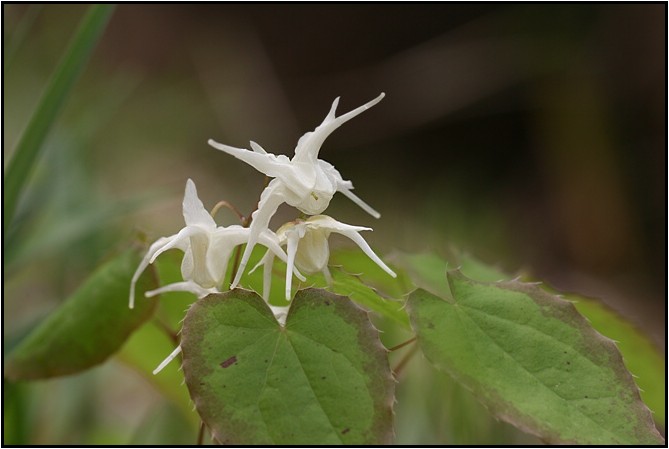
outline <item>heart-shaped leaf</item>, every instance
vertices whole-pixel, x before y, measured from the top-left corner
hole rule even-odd
[[[150,317],[156,305],[156,299],[143,299],[145,291],[156,288],[157,280],[152,270],[147,270],[136,285],[137,296],[142,299],[134,309],[129,309],[127,299],[131,278],[142,257],[133,248],[102,266],[70,297],[38,326],[8,357],[5,373],[8,378],[18,380],[40,379],[77,373],[101,363],[118,350],[133,331]]]
[[[253,292],[238,289],[224,294],[210,295],[194,304],[186,316],[182,332],[183,368],[186,382],[197,410],[215,438],[221,443],[262,445],[271,444],[388,444],[392,438],[394,383],[388,364],[387,354],[365,312],[346,298],[317,289],[300,290],[294,299],[284,327],[280,326],[263,300]]]
[[[635,382],[641,390],[641,397],[654,413],[655,422],[664,424],[666,413],[665,363],[662,353],[644,333],[643,331],[601,301],[574,294],[570,294],[564,297],[572,302],[580,314],[584,316],[596,331],[614,340],[623,356],[627,369],[633,374]],[[468,255],[460,254],[454,257],[455,263],[448,263],[443,259],[432,254],[409,254],[397,253],[393,260],[407,271],[415,285],[442,297],[451,297],[446,275],[448,267],[458,266],[460,271],[469,278],[478,281],[490,282],[509,279],[513,278],[497,268],[489,266]]]
[[[537,286],[518,282],[480,283],[467,278],[458,272],[450,271],[447,276],[452,297],[447,301],[422,290],[412,293],[408,304],[411,321],[424,354],[437,368],[447,372],[468,388],[497,416],[551,443],[604,444],[662,444],[664,440],[656,430],[650,412],[640,398],[638,390],[613,341],[596,332],[569,302],[549,294]]]

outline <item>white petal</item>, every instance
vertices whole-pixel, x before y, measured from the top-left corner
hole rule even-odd
[[[279,176],[286,187],[295,193],[296,197],[291,201],[287,198],[287,202],[295,207],[298,202],[303,201],[305,197],[311,193],[318,183],[319,180],[316,168],[313,163],[299,162],[290,162],[291,171],[287,170]]]
[[[379,96],[365,104],[335,119],[334,121],[337,122],[337,127],[377,104],[385,97],[385,93],[381,93]]]
[[[287,256],[285,252],[278,243],[279,239],[276,237],[271,237],[272,231],[266,230],[261,234],[259,238],[259,242],[265,246],[277,256],[284,262],[287,262]],[[302,282],[306,281],[306,279],[299,271],[295,266],[293,272]]]
[[[327,215],[317,215],[311,217],[305,222],[309,228],[325,230],[329,232],[338,232],[357,231],[355,232],[371,230],[373,229],[368,227],[355,226],[340,222]]]
[[[382,92],[377,98],[341,116],[335,118],[335,111],[339,101],[339,96],[335,99],[328,114],[322,123],[313,132],[305,134],[298,142],[293,159],[294,162],[301,161],[308,161],[315,163],[318,158],[320,149],[325,139],[336,129],[344,123],[349,120],[375,105],[386,95]]]
[[[287,254],[288,258],[287,263],[286,277],[285,290],[285,296],[286,300],[290,301],[291,297],[292,283],[292,275],[294,268],[294,262],[297,251],[300,235],[296,230],[292,230],[287,233]]]
[[[196,186],[192,180],[188,179],[186,186],[183,202],[183,214],[186,225],[199,225],[208,228],[214,229],[216,225],[215,221],[206,209],[197,194]]]
[[[347,188],[340,188],[336,189],[343,194],[366,212],[375,218],[380,218],[380,213],[374,209],[352,192],[352,190]]]
[[[182,350],[180,345],[165,359],[160,364],[153,372],[154,375],[158,374],[162,369],[181,353]]]
[[[363,251],[369,258],[373,260],[376,264],[390,275],[395,278],[396,274],[378,257],[364,239],[355,228],[349,225],[345,225],[337,229],[333,229],[333,231],[344,235],[354,241]]]
[[[340,97],[336,97],[331,106],[331,108],[323,122],[324,123],[328,123],[334,120],[335,119],[336,111],[337,108],[339,103]]]
[[[308,221],[301,225],[305,232],[300,235],[299,248],[296,255],[295,264],[302,270],[308,273],[314,273],[322,271],[323,267],[327,266],[330,254],[328,239],[330,231],[327,228],[316,225]]]
[[[268,247],[268,249],[261,260],[249,271],[249,274],[253,273],[258,267],[263,266],[263,299],[268,302],[271,289],[272,275],[272,268],[274,261],[275,255],[278,255],[282,261],[287,262],[287,255],[283,250],[276,242],[269,241],[264,241],[263,237],[267,238],[267,233],[272,231],[265,231],[261,236],[260,243]],[[299,279],[304,282],[306,279],[299,271],[297,267],[293,267],[293,274]]]
[[[281,326],[285,326],[285,324],[287,316],[289,310],[289,306],[281,306],[283,307],[269,305],[269,306],[275,317],[280,324]]]
[[[279,180],[272,180],[262,193],[257,209],[252,215],[252,222],[250,228],[247,244],[235,277],[230,287],[233,290],[238,284],[243,274],[254,247],[258,240],[261,233],[268,228],[271,219],[280,205],[284,202],[285,197],[283,185]]]
[[[268,154],[267,151],[254,141],[250,141],[250,145],[253,151],[260,154]]]
[[[352,192],[353,186],[351,181],[343,179],[339,171],[331,164],[322,160],[318,160],[318,164],[335,185],[337,191],[341,192],[368,213],[377,219],[380,218],[380,214],[356,195]]]
[[[254,272],[259,266],[263,265],[263,285],[262,296],[266,303],[268,302],[271,288],[272,272],[272,266],[274,259],[274,255],[269,249],[255,267],[250,270],[249,274]]]
[[[233,225],[228,227],[219,227],[212,236],[209,249],[207,255],[207,262],[208,270],[212,275],[216,285],[220,285],[225,277],[230,259],[236,246],[247,242],[250,233],[250,229],[237,225]]]
[[[327,266],[327,264],[322,270],[322,272],[324,276],[328,286],[332,287],[333,280],[330,272]]]
[[[273,256],[268,258],[267,262],[263,266],[263,298],[268,304],[269,298],[271,292],[272,274],[272,267],[274,259]],[[268,250],[268,254],[271,255],[271,254]]]
[[[195,234],[204,232],[202,228],[198,226],[187,226],[180,231],[176,235],[171,237],[169,242],[154,252],[150,259],[149,263],[153,263],[158,256],[169,249],[176,248],[185,251],[190,244],[190,237]]]
[[[248,274],[253,274],[257,268],[258,269],[260,266],[264,266],[269,257],[268,257],[271,253],[270,251],[266,251],[262,258],[260,260],[254,267],[249,270]]]
[[[152,290],[145,293],[146,298],[150,298],[163,293],[172,292],[186,292],[194,294],[200,299],[212,293],[218,293],[218,290],[214,288],[205,289],[193,281],[185,281],[169,284],[156,289]]]
[[[249,274],[254,272],[259,266],[263,265],[263,299],[268,302],[271,289],[272,275],[272,268],[275,256],[278,255],[282,261],[287,263],[288,259],[286,254],[280,246],[276,242],[272,242],[272,238],[268,241],[264,241],[263,237],[267,238],[267,233],[272,231],[265,231],[261,236],[260,243],[268,247],[268,250],[258,264],[250,270]],[[306,279],[294,265],[293,267],[293,274],[299,279],[304,282]],[[287,279],[291,270],[287,266]]]
[[[190,280],[193,278],[194,264],[193,254],[191,249],[189,246],[184,252],[181,265],[181,274],[183,279]]]
[[[233,147],[216,142],[212,139],[208,140],[209,145],[217,149],[225,152],[250,165],[260,172],[265,174],[270,177],[280,177],[288,171],[294,171],[288,158],[282,158],[270,153],[258,151],[259,146],[253,151]]]
[[[131,281],[129,297],[129,308],[134,309],[136,283],[143,272],[149,265],[155,253],[159,251],[164,246],[170,243],[177,236],[175,235],[168,237],[162,237],[152,244],[143,259],[140,263],[133,276]]]
[[[209,288],[218,285],[213,275],[210,271],[208,261],[210,254],[210,234],[199,232],[190,236],[190,244],[189,248],[192,254],[192,272],[190,277],[183,276],[186,280],[192,280],[204,288]],[[185,271],[182,265],[182,273]],[[184,265],[186,262],[186,258],[184,258]]]

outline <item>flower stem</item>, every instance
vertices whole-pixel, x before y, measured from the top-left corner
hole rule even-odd
[[[418,337],[414,337],[410,339],[393,347],[387,350],[390,352],[392,352],[410,344],[416,341]]]
[[[230,282],[235,279],[239,266],[241,254],[242,245],[238,245],[235,249],[233,268],[232,270]],[[243,227],[247,228],[250,226],[252,219],[252,213],[245,217],[239,214],[241,223]]]
[[[236,214],[243,225],[246,219],[236,207],[230,203],[226,201],[219,201],[211,210],[210,214],[213,218],[220,209],[224,207],[230,210]]]
[[[196,445],[198,446],[203,445],[204,439],[204,433],[205,425],[203,421],[202,420],[199,429]]]
[[[400,376],[399,375],[402,370],[410,360],[417,351],[418,347],[417,345],[412,347],[410,351],[403,357],[393,370],[392,370],[396,378]]]
[[[230,280],[230,284],[235,278],[239,267],[241,252],[242,245],[238,245],[235,250],[235,253],[233,267]]]

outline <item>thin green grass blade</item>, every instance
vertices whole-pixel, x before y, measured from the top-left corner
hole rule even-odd
[[[40,152],[43,142],[77,79],[100,37],[113,11],[113,5],[93,5],[89,9],[52,77],[40,101],[36,110],[18,143],[16,150],[5,171],[5,175],[3,199],[3,234],[8,230],[13,218],[20,195]]]

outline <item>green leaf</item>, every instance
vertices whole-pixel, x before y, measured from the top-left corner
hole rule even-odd
[[[451,296],[450,289],[446,277],[446,272],[456,267],[461,273],[474,280],[485,282],[491,282],[510,279],[510,277],[498,269],[487,265],[468,254],[451,251],[455,252],[447,260],[432,253],[411,254],[398,252],[393,255],[393,259],[402,269],[406,270],[408,277],[415,286],[429,291],[437,295]]]
[[[399,324],[406,329],[410,329],[408,316],[404,309],[404,301],[400,301],[392,298],[385,298],[379,295],[378,291],[372,287],[364,283],[360,276],[349,273],[337,267],[332,267],[330,270],[332,278],[332,285],[328,285],[324,277],[320,274],[308,276],[306,285],[322,288],[326,288],[336,294],[346,296],[367,310],[374,312]],[[298,281],[298,285],[301,289],[302,284]]]
[[[390,265],[397,275],[396,279],[390,276],[371,259],[364,254],[358,247],[354,248],[344,248],[335,250],[330,254],[329,266],[341,266],[346,272],[354,274],[365,284],[377,291],[383,296],[397,299],[402,298],[413,290],[411,282],[407,277],[405,273],[393,264]]]
[[[642,331],[634,326],[623,317],[598,300],[571,294],[564,297],[573,302],[579,313],[586,317],[598,332],[616,341],[628,369],[635,377],[635,381],[641,391],[641,396],[644,401],[655,414],[656,422],[664,423],[666,412],[665,362],[661,353]],[[468,255],[458,255],[456,263],[450,264],[439,257],[431,254],[397,254],[394,259],[410,276],[415,285],[440,296],[451,297],[445,274],[449,266],[459,266],[461,272],[470,278],[479,281],[495,281],[512,278],[497,269],[489,266]]]
[[[428,253],[414,254],[398,253],[393,256],[393,260],[406,271],[413,284],[417,287],[427,290],[437,295],[450,296],[450,290],[446,279],[446,275],[449,265],[445,260],[433,254]]]
[[[301,290],[297,293],[288,315],[285,328],[280,326],[263,300],[253,292],[237,289],[225,294],[211,295],[195,303],[186,316],[182,332],[183,366],[186,382],[198,412],[217,440],[222,443],[259,445],[276,444],[300,445],[343,444],[389,444],[392,438],[394,383],[388,364],[387,354],[365,312],[356,306],[347,298],[316,289]]]
[[[30,431],[27,425],[28,419],[28,394],[25,384],[11,382],[4,378],[2,382],[3,394],[3,433],[2,437],[3,445],[7,445],[26,446],[30,444]]]
[[[91,53],[102,33],[110,17],[114,7],[107,5],[92,5],[83,19],[68,48],[53,75],[40,101],[36,110],[23,134],[7,167],[3,184],[3,232],[7,232],[12,221],[22,189],[36,161],[44,140],[63,105],[76,80],[83,69]]]
[[[656,422],[664,425],[666,414],[666,364],[658,348],[638,329],[613,310],[597,300],[574,295],[569,295],[565,298],[573,302],[577,310],[588,319],[591,325],[599,332],[615,341],[624,358],[625,364],[630,372],[635,376],[635,381],[641,391],[641,397],[648,406],[654,413]]]
[[[404,300],[398,299],[410,291],[408,287],[400,285],[398,280],[393,278],[383,271],[361,251],[354,252],[344,252],[336,251],[331,258],[334,262],[329,265],[333,281],[329,286],[323,275],[319,273],[307,276],[306,282],[301,282],[297,278],[293,278],[293,291],[311,287],[324,288],[336,294],[347,296],[356,303],[364,308],[390,320],[406,329],[410,329],[408,317],[404,309]],[[270,303],[279,306],[289,305],[285,298],[285,264],[277,260],[274,266],[270,298]],[[263,278],[262,269],[257,269],[254,273],[245,275],[242,279],[242,285],[261,294],[263,288]],[[248,265],[252,266],[263,256],[265,249],[254,251]],[[335,266],[345,261],[344,267]],[[350,273],[349,268],[353,269],[356,274]],[[371,278],[375,281],[368,282]],[[171,263],[176,264],[176,260]]]
[[[490,266],[468,254],[462,253],[457,256],[457,264],[455,265],[461,273],[470,278],[482,282],[495,282],[510,279],[510,276],[498,268]]]
[[[638,390],[614,343],[596,332],[576,310],[571,303],[549,294],[536,286],[519,282],[481,283],[469,279],[460,273],[451,271],[447,275],[452,298],[446,301],[423,290],[416,290],[409,299],[409,314],[420,345],[426,357],[439,369],[447,372],[468,388],[498,417],[551,443],[602,444],[662,444],[664,440],[657,431],[648,409],[640,399]]]
[[[70,297],[42,323],[7,357],[6,374],[10,379],[40,379],[76,373],[101,363],[120,348],[130,334],[151,316],[156,304],[156,299],[140,301],[135,309],[128,309],[128,295],[131,278],[141,258],[135,249],[126,252],[102,266]],[[141,298],[145,291],[156,288],[157,281],[152,270],[147,270],[137,283],[137,296]]]
[[[472,445],[479,446],[483,445],[504,446],[512,445],[539,446],[542,442],[537,438],[521,431],[509,424],[494,418],[473,394],[447,374],[436,370],[423,356],[413,357],[403,371],[401,380],[397,388],[397,405],[395,406],[397,439],[395,443],[399,445]]]

